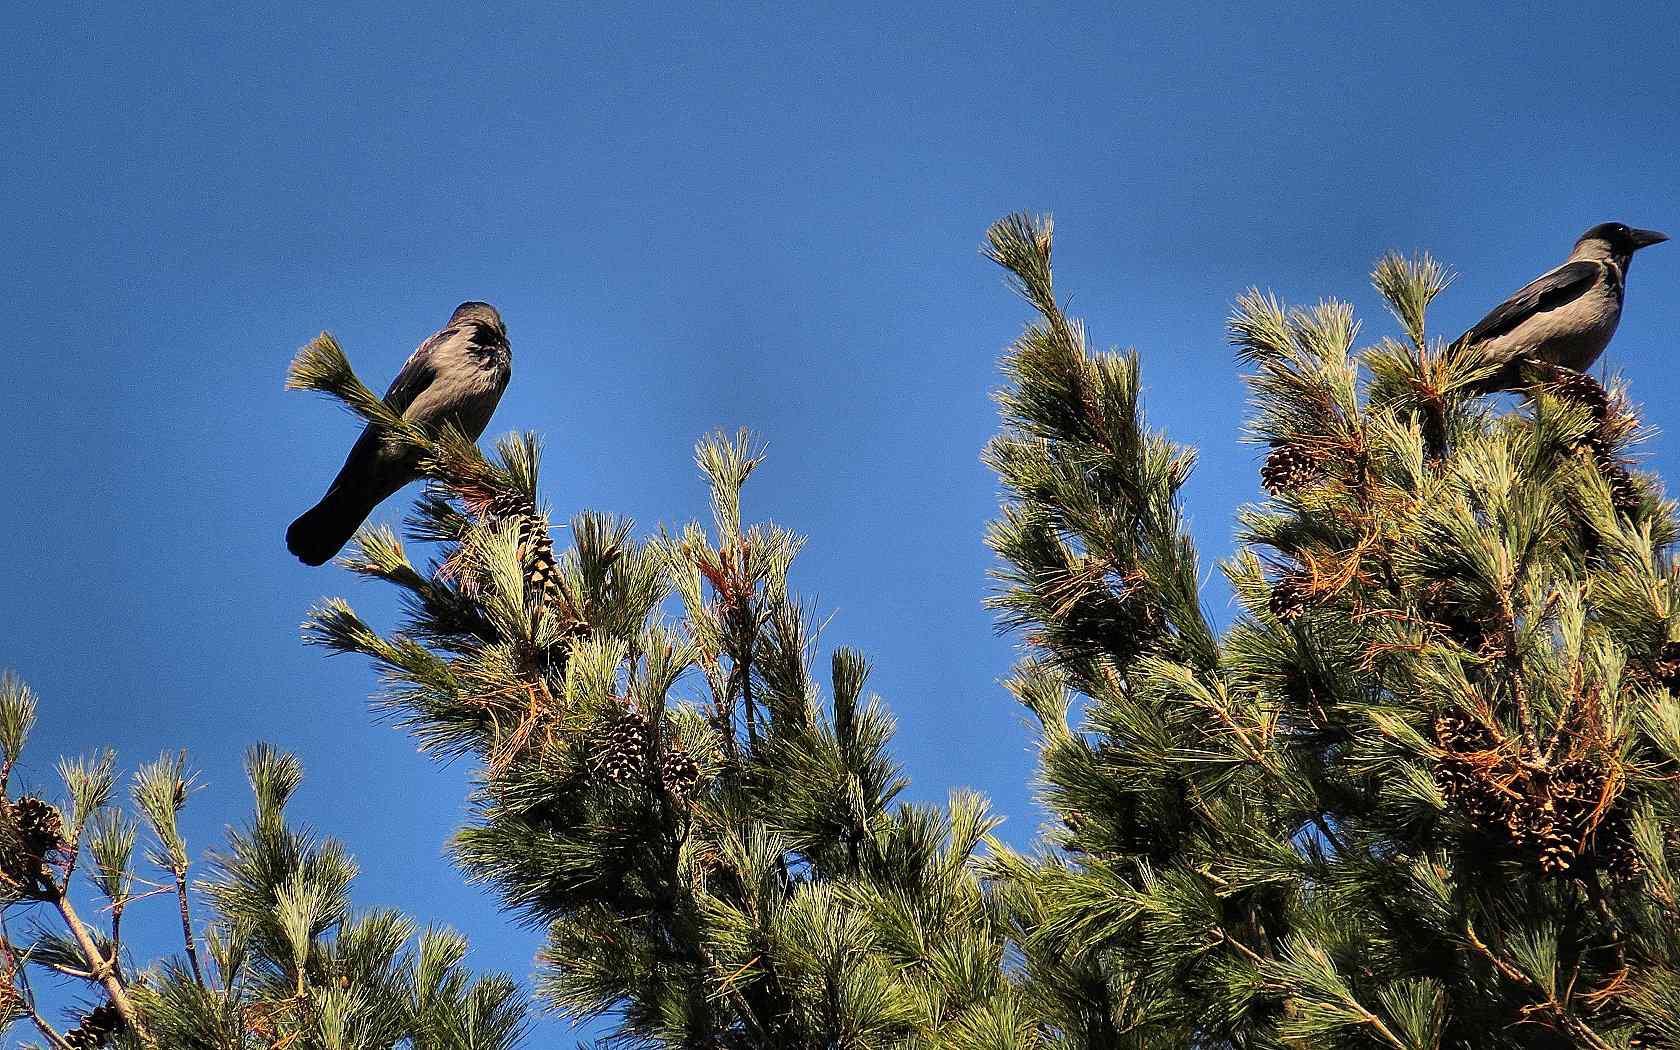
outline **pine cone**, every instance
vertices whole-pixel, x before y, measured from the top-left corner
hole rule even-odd
[[[125,1022],[121,1014],[114,1005],[107,1003],[92,1010],[82,1018],[78,1026],[65,1033],[65,1041],[76,1050],[98,1050],[108,1045],[114,1037],[124,1029]]]
[[[700,767],[688,750],[679,744],[673,744],[662,757],[660,769],[661,783],[670,797],[678,803],[686,803],[692,796],[700,780]]]
[[[1455,752],[1471,752],[1487,750],[1493,745],[1492,737],[1486,727],[1457,711],[1445,711],[1435,719],[1433,726],[1437,741],[1443,749]]]
[[[511,490],[503,490],[497,492],[485,506],[484,517],[490,521],[501,522],[524,517],[535,509],[523,495]]]
[[[1642,495],[1639,484],[1626,468],[1614,462],[1601,462],[1601,467],[1610,490],[1613,505],[1615,509],[1625,514],[1631,514],[1638,509],[1642,501]]]
[[[1589,374],[1560,367],[1548,384],[1553,393],[1560,398],[1574,402],[1588,408],[1596,420],[1602,423],[1608,416],[1611,405],[1611,398],[1605,387]]]
[[[1613,881],[1621,883],[1631,882],[1644,872],[1644,864],[1637,846],[1633,839],[1632,822],[1625,805],[1617,805],[1607,814],[1595,832],[1594,852],[1600,868],[1606,872]]]
[[[1655,673],[1658,680],[1664,687],[1672,691],[1680,688],[1680,641],[1666,641],[1658,652],[1655,668]]]
[[[546,525],[533,502],[518,493],[506,491],[496,494],[486,508],[485,518],[498,523],[514,522],[517,526],[517,536],[528,588],[534,593],[540,593],[546,601],[559,594],[558,573],[553,551],[552,538]]]
[[[1305,581],[1297,576],[1287,576],[1274,583],[1268,602],[1269,608],[1273,615],[1285,622],[1291,622],[1311,604],[1312,596]]]
[[[1325,473],[1323,465],[1311,452],[1298,445],[1285,444],[1275,446],[1267,456],[1261,468],[1260,475],[1263,486],[1275,496],[1311,485],[1321,479]]]
[[[17,843],[27,856],[36,861],[44,860],[63,847],[61,818],[55,807],[34,796],[23,796],[10,805],[9,814]]]
[[[1538,865],[1543,874],[1555,876],[1563,874],[1569,871],[1576,858],[1574,848],[1562,835],[1553,833],[1540,842]]]
[[[1491,783],[1486,763],[1472,760],[1469,756],[1484,754],[1495,749],[1496,743],[1488,728],[1457,711],[1446,711],[1436,718],[1433,727],[1437,743],[1447,753],[1436,765],[1433,776],[1445,799],[1459,811],[1470,825],[1486,833],[1514,844],[1524,837],[1525,817],[1510,797]]]
[[[1626,800],[1617,800],[1602,814],[1600,806],[1609,772],[1599,756],[1588,754],[1549,770],[1536,770],[1493,754],[1494,742],[1487,729],[1452,711],[1437,718],[1434,725],[1436,740],[1447,752],[1433,772],[1445,798],[1477,829],[1533,865],[1545,876],[1559,877],[1585,866],[1605,871],[1620,882],[1638,876],[1641,867]]]
[[[1128,640],[1135,650],[1140,653],[1148,644],[1162,635],[1164,628],[1164,620],[1159,608],[1142,588],[1118,595],[1118,606],[1104,600],[1101,609],[1118,635]]]
[[[1558,396],[1588,408],[1596,425],[1585,442],[1609,487],[1615,509],[1629,515],[1637,510],[1642,501],[1642,489],[1635,477],[1615,455],[1617,440],[1636,428],[1636,422],[1620,396],[1614,396],[1590,375],[1559,367],[1547,385]]]
[[[612,717],[603,724],[593,762],[595,772],[611,783],[625,786],[640,781],[645,773],[649,738],[649,726],[647,720],[632,708],[626,707],[623,712]]]
[[[7,893],[40,900],[45,887],[42,877],[43,865],[54,859],[63,848],[61,819],[56,809],[38,798],[24,795],[14,802],[0,796],[0,885]]]

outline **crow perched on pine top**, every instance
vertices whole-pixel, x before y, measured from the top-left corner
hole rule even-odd
[[[1580,236],[1567,260],[1516,292],[1452,344],[1453,351],[1477,353],[1499,368],[1476,385],[1479,393],[1519,389],[1526,385],[1525,366],[1559,366],[1584,372],[1598,359],[1616,330],[1622,310],[1627,272],[1632,255],[1639,249],[1668,240],[1665,234],[1608,221],[1594,226]]]
[[[384,396],[385,403],[405,418],[432,430],[451,422],[471,440],[484,432],[511,376],[511,352],[504,325],[497,309],[486,303],[469,300],[456,308],[447,325],[422,343],[400,369]],[[321,501],[293,522],[286,533],[287,548],[307,565],[321,565],[340,551],[376,506],[420,475],[418,450],[388,447],[376,424],[369,424],[352,448],[344,464]]]

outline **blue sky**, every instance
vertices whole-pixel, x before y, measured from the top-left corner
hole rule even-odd
[[[393,622],[392,597],[335,569],[306,570],[284,552],[284,525],[319,496],[355,433],[347,416],[281,384],[292,351],[324,327],[336,333],[369,383],[381,389],[410,350],[467,297],[496,302],[509,323],[515,374],[491,430],[538,429],[549,441],[544,491],[561,518],[582,506],[632,515],[642,533],[707,513],[690,447],[709,428],[753,427],[771,452],[748,492],[748,511],[811,536],[795,582],[831,616],[825,642],[862,647],[901,726],[897,749],[923,799],[963,784],[989,793],[1021,845],[1034,831],[1030,737],[1001,687],[1016,645],[992,631],[981,529],[996,506],[995,482],[976,457],[995,425],[996,357],[1026,317],[976,250],[988,222],[1016,208],[1055,213],[1059,286],[1099,344],[1140,348],[1151,420],[1203,452],[1187,502],[1208,565],[1231,551],[1232,510],[1257,496],[1256,451],[1239,443],[1243,392],[1222,329],[1230,299],[1253,283],[1295,300],[1351,298],[1373,338],[1391,330],[1364,278],[1383,249],[1429,248],[1461,274],[1435,311],[1436,331],[1450,336],[1563,254],[1580,229],[1610,217],[1680,233],[1680,119],[1673,104],[1680,16],[1663,5],[1209,5],[1017,5],[468,6],[423,3],[261,8],[243,4],[10,6],[0,19],[11,48],[0,78],[0,273],[12,334],[0,408],[7,584],[0,592],[0,652],[46,699],[24,784],[49,784],[52,757],[113,744],[127,765],[189,747],[211,787],[188,811],[197,847],[246,811],[238,757],[257,738],[297,751],[309,772],[294,815],[346,840],[365,864],[359,897],[453,923],[474,937],[477,963],[525,974],[539,935],[511,925],[448,868],[442,846],[461,816],[463,770],[437,768],[366,712],[371,670],[301,646],[296,625],[320,596],[342,594],[376,623]],[[1652,424],[1673,432],[1680,384],[1665,363],[1680,319],[1680,246],[1641,255],[1609,363],[1629,376]],[[1673,438],[1651,445],[1653,466],[1674,466]],[[1216,617],[1231,613],[1217,578],[1206,592]],[[396,522],[406,497],[375,515]]]

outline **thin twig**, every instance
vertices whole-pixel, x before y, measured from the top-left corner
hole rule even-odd
[[[196,982],[201,989],[206,987],[198,956],[190,915],[190,907],[186,881],[186,871],[184,867],[174,869],[180,917],[186,953]]]
[[[1249,947],[1222,930],[1216,930],[1223,943],[1233,948],[1248,961],[1257,966],[1263,966],[1266,961]]]
[[[1340,856],[1348,856],[1348,850],[1336,835],[1321,814],[1314,813],[1311,819],[1314,824]]]
[[[28,980],[26,965],[20,964],[18,955],[5,927],[4,914],[0,911],[0,952],[4,953],[10,979],[16,981],[21,993],[21,1001],[27,1014],[40,1032],[59,1050],[74,1050],[38,1012],[34,995]],[[0,1025],[4,1024],[7,1018],[0,1018]]]
[[[40,1033],[52,1043],[57,1050],[76,1050],[73,1046],[50,1025],[39,1013],[31,1001],[27,1007],[28,1013],[32,1021]]]
[[[1556,1023],[1579,1041],[1581,1045],[1590,1047],[1594,1050],[1615,1050],[1611,1046],[1571,1013],[1566,1006],[1559,1002],[1542,986],[1519,968],[1495,954],[1490,947],[1480,940],[1470,922],[1467,918],[1463,925],[1463,931],[1471,947],[1481,955],[1503,976],[1526,989],[1540,1000],[1533,1005],[1535,1009],[1550,1014]]]

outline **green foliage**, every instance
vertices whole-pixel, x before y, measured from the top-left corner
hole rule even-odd
[[[178,827],[178,815],[190,796],[199,787],[197,775],[189,772],[186,765],[186,754],[182,752],[172,756],[166,755],[136,771],[133,781],[132,796],[154,837],[158,848],[148,856],[152,864],[171,871],[184,873],[190,863],[186,843]]]
[[[283,809],[303,779],[297,759],[262,744],[248,753],[245,767],[257,804],[246,826],[229,831],[225,849],[210,856],[211,876],[190,888],[186,877],[191,857],[177,817],[199,783],[184,754],[167,755],[135,772],[130,795],[136,820],[116,804],[117,767],[113,753],[58,763],[70,804],[59,809],[32,797],[0,798],[0,1028],[30,1029],[54,1050],[99,1046],[135,1050],[513,1050],[524,1031],[524,993],[507,977],[472,978],[465,969],[466,942],[443,928],[421,931],[396,912],[353,910],[348,895],[357,869],[342,846],[289,823]],[[123,935],[124,912],[160,894],[173,894],[180,913],[184,952],[139,963]],[[62,1028],[39,1010],[30,972],[85,983],[91,1001],[72,1027]],[[7,675],[0,698],[0,721],[9,760],[17,759],[37,703],[24,686]],[[78,910],[73,875],[80,866],[99,898],[100,923],[85,921]],[[35,910],[25,944],[14,940],[13,913],[34,905],[56,912],[56,923]],[[143,823],[152,835],[145,856],[169,881],[152,882],[134,862]],[[210,966],[200,965],[199,947],[206,949]],[[194,907],[208,919],[195,926]]]
[[[1201,605],[1202,570],[1180,503],[1195,455],[1146,425],[1137,353],[1095,352],[1055,295],[1050,221],[1017,214],[994,225],[983,248],[1036,314],[1003,359],[1002,428],[983,453],[1006,493],[986,540],[1000,557],[993,606],[1027,648],[1007,686],[1037,722],[1041,797],[1051,819],[1029,852],[1002,847],[985,800],[959,790],[942,807],[906,803],[888,715],[860,652],[820,649],[814,614],[788,583],[804,539],[746,516],[742,491],[766,460],[746,432],[707,436],[694,456],[710,487],[711,521],[639,536],[630,521],[591,511],[572,516],[560,551],[539,496],[540,446],[529,433],[503,439],[489,458],[458,433],[425,434],[390,413],[325,334],[294,360],[289,385],[332,395],[406,449],[432,482],[409,521],[407,541],[434,547],[422,566],[390,529],[365,528],[344,567],[398,588],[405,612],[394,630],[375,629],[339,598],[319,605],[304,626],[310,642],[373,660],[385,680],[380,709],[434,758],[473,763],[472,817],[452,843],[458,867],[542,935],[536,991],[561,1016],[610,1019],[610,1044],[634,1047],[1148,1050],[1680,1048],[1680,838],[1680,584],[1675,507],[1628,459],[1644,432],[1620,385],[1536,364],[1520,404],[1506,412],[1474,393],[1495,365],[1429,335],[1428,310],[1452,276],[1429,256],[1385,255],[1371,276],[1399,329],[1367,346],[1348,303],[1294,307],[1256,289],[1238,297],[1228,331],[1252,390],[1247,437],[1265,450],[1259,478],[1269,497],[1237,514],[1238,553],[1223,566],[1241,612],[1220,630]],[[349,905],[355,866],[343,848],[285,819],[302,771],[293,757],[259,746],[246,763],[257,806],[196,887],[207,923],[194,927],[179,812],[198,785],[183,756],[163,757],[134,776],[134,818],[116,808],[112,755],[61,763],[68,805],[10,797],[0,809],[0,904],[53,906],[64,923],[0,954],[10,993],[0,1003],[64,1050],[70,1044],[33,1011],[28,968],[89,981],[112,1001],[82,1020],[78,1042],[122,1016],[121,1045],[227,1049],[510,1048],[521,1034],[520,996],[506,978],[470,980],[459,936]],[[132,865],[143,827],[149,861],[174,880],[186,952],[139,969],[123,953],[121,915],[144,883]],[[34,723],[35,698],[9,677],[0,681],[1,786]],[[110,924],[82,924],[67,889],[81,857]]]
[[[0,760],[3,764],[0,776],[0,790],[5,787],[10,773],[21,754],[36,720],[38,702],[30,688],[9,671],[0,672]]]
[[[1038,857],[1000,856],[989,864],[993,892],[1007,907],[1040,1035],[1065,1047],[1674,1047],[1677,972],[1671,828],[1678,817],[1675,685],[1680,685],[1673,505],[1623,458],[1640,429],[1623,395],[1577,373],[1544,375],[1518,412],[1501,416],[1469,394],[1486,365],[1427,337],[1426,309],[1451,278],[1428,257],[1385,256],[1372,277],[1403,331],[1363,351],[1347,304],[1292,308],[1256,291],[1239,298],[1230,331],[1254,392],[1250,435],[1270,450],[1262,474],[1274,498],[1239,515],[1242,552],[1225,567],[1244,613],[1216,640],[1196,603],[1194,553],[1181,526],[1178,495],[1191,459],[1143,425],[1135,355],[1091,354],[1051,292],[1049,224],[1017,215],[994,226],[987,248],[1039,315],[1005,358],[1004,429],[986,453],[1009,493],[989,540],[1005,561],[998,605],[1032,648],[1011,688],[1041,723],[1042,795],[1055,817]]]
[[[813,672],[817,644],[811,611],[790,594],[787,575],[804,541],[785,529],[744,519],[741,490],[764,459],[745,432],[705,438],[695,456],[711,487],[712,528],[696,524],[638,541],[628,521],[588,512],[570,520],[570,547],[556,555],[536,494],[537,447],[530,437],[502,441],[492,460],[449,438],[422,449],[432,485],[409,524],[410,538],[441,545],[428,570],[417,568],[392,532],[364,529],[346,567],[404,590],[407,620],[389,635],[367,625],[340,599],[318,606],[304,627],[311,642],[372,658],[388,683],[381,708],[437,758],[473,757],[480,771],[472,824],[457,835],[453,853],[468,879],[484,884],[524,920],[546,929],[537,988],[550,1005],[569,1018],[611,1017],[622,1044],[752,1047],[997,1047],[997,1033],[1029,1031],[1004,966],[1007,934],[973,864],[995,822],[979,798],[959,794],[945,810],[896,802],[906,784],[888,751],[893,726],[879,700],[865,694],[868,662],[850,649],[831,654],[825,690]],[[343,376],[317,386],[354,394]]]
[[[520,994],[511,979],[496,976],[473,981],[464,970],[465,940],[443,929],[418,930],[409,919],[388,910],[354,911],[348,897],[357,868],[340,845],[287,822],[283,807],[302,779],[296,759],[261,745],[247,754],[246,769],[258,806],[247,826],[230,832],[226,849],[212,858],[213,873],[202,889],[214,917],[205,936],[213,966],[202,984],[181,962],[166,963],[136,995],[137,1004],[164,1045],[223,1049],[274,1046],[503,1050],[516,1046],[523,1027]]]
[[[410,436],[433,483],[410,523],[410,538],[441,547],[423,571],[388,530],[365,530],[347,567],[402,589],[408,616],[395,632],[375,631],[339,599],[317,608],[305,628],[315,643],[373,658],[387,680],[384,709],[432,755],[476,762],[475,818],[454,843],[461,869],[545,934],[538,989],[565,1016],[613,1018],[615,1041],[634,1046],[1182,1048],[1605,1048],[1680,1044],[1674,826],[1680,742],[1680,621],[1673,507],[1626,459],[1642,432],[1623,392],[1576,373],[1540,369],[1521,409],[1502,415],[1473,393],[1491,367],[1471,350],[1430,339],[1426,313],[1452,278],[1428,256],[1384,256],[1371,277],[1401,330],[1363,349],[1352,307],[1333,301],[1297,309],[1256,290],[1239,297],[1229,331],[1253,390],[1249,437],[1267,449],[1260,476],[1271,498],[1238,514],[1240,553],[1224,566],[1243,613],[1220,632],[1200,605],[1201,569],[1179,502],[1195,456],[1145,425],[1137,354],[1095,353],[1055,298],[1050,221],[1014,215],[992,227],[984,250],[1037,314],[1003,359],[1002,430],[984,451],[1007,493],[987,540],[1001,558],[993,606],[1029,647],[1009,687],[1038,722],[1042,797],[1053,818],[1031,854],[1001,848],[982,800],[960,792],[943,808],[902,804],[887,712],[864,692],[868,662],[840,648],[819,687],[812,615],[787,585],[802,539],[743,517],[742,488],[764,459],[745,434],[707,437],[695,458],[712,486],[712,520],[638,541],[629,522],[588,512],[571,519],[571,548],[557,555],[538,494],[535,439],[506,439],[491,460],[457,437]],[[337,348],[323,343],[301,357],[297,380],[379,420]]]

